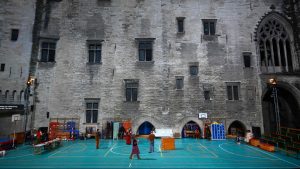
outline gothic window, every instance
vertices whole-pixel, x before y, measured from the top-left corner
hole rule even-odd
[[[284,26],[277,20],[273,18],[272,18],[263,23],[262,23],[258,29],[258,40],[260,59],[260,64],[261,66],[266,68],[267,72],[269,67],[271,71],[272,70],[277,72],[286,71],[292,71],[292,63],[291,42],[287,32]]]

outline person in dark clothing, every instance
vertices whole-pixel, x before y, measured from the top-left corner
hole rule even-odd
[[[96,149],[99,149],[99,145],[101,133],[100,133],[99,129],[97,129],[95,137],[96,143]]]

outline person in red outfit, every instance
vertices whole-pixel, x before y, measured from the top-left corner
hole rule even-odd
[[[41,130],[38,130],[36,135],[37,139],[37,144],[41,143],[41,138],[42,134]]]
[[[138,156],[136,157],[140,160],[141,159],[139,153],[140,155],[139,147],[138,146],[138,142],[134,136],[133,142],[131,155],[130,153],[130,158],[131,160],[134,154]]]

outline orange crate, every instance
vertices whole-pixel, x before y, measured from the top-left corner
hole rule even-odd
[[[250,139],[250,145],[258,147],[260,146],[260,141],[257,139]]]
[[[273,145],[267,144],[260,144],[260,148],[267,151],[272,152],[276,151],[275,150],[275,147]]]
[[[162,138],[161,141],[161,149],[164,150],[175,150],[175,139],[173,138]]]

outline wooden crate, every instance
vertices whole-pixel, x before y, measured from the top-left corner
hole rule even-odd
[[[70,137],[70,133],[68,132],[57,132],[56,134],[56,138],[65,139],[69,139]]]
[[[175,139],[170,137],[165,137],[167,138],[161,138],[161,149],[164,150],[175,150]]]

